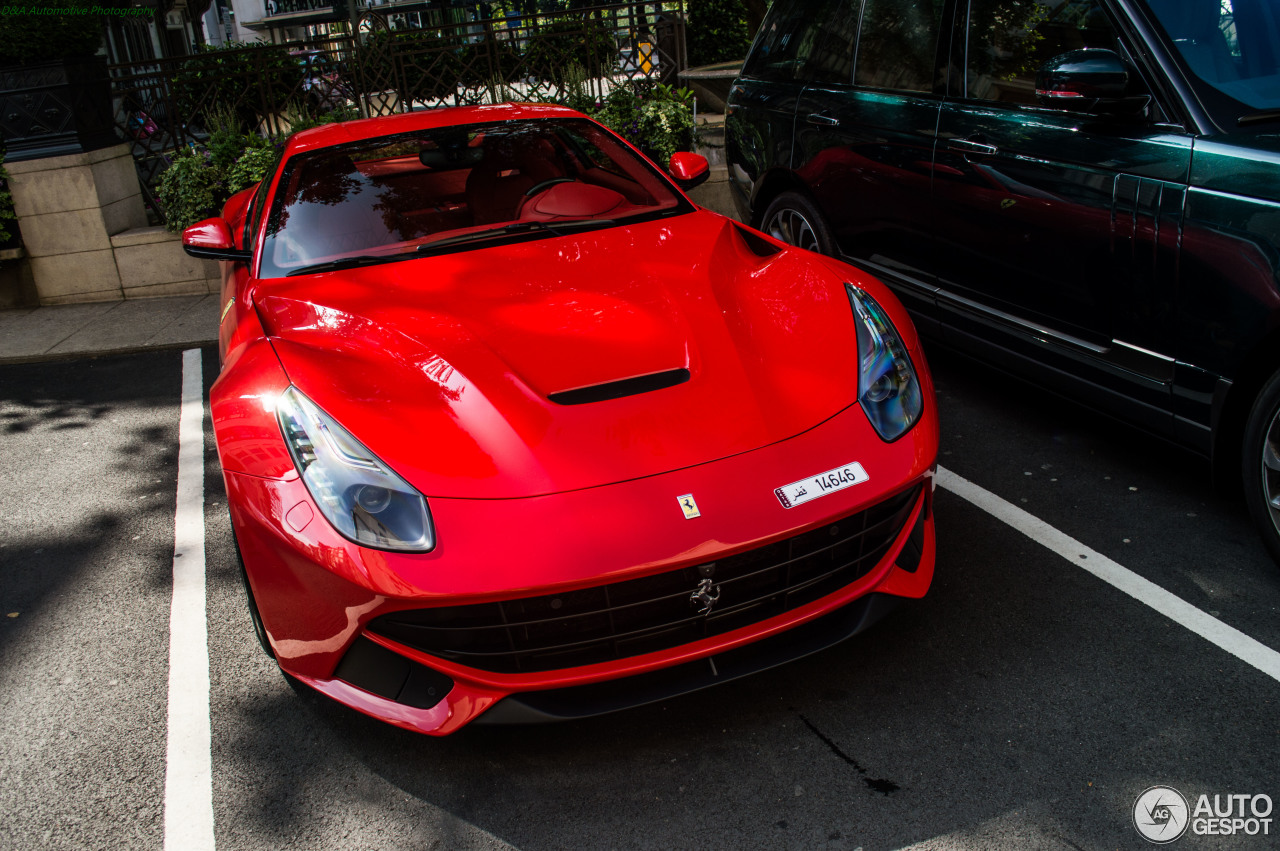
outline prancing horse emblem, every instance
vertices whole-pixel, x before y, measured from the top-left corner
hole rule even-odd
[[[691,606],[696,607],[698,615],[708,615],[720,597],[721,591],[720,587],[714,584],[711,578],[702,578],[696,590],[689,597]]]
[[[685,494],[677,498],[686,519],[692,519],[700,517],[700,511],[692,494]]]

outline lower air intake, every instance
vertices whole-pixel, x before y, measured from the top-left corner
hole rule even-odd
[[[504,673],[537,672],[610,661],[674,647],[757,623],[820,599],[864,577],[884,558],[908,521],[922,491],[918,485],[876,505],[790,539],[707,563],[631,580],[568,592],[489,603],[398,612],[373,619],[367,630],[426,653],[481,670]],[[705,615],[706,598],[716,597]]]

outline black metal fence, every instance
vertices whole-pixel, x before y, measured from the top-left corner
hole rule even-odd
[[[517,100],[562,101],[572,96],[598,101],[615,87],[675,82],[677,73],[686,68],[684,0],[599,6],[555,14],[470,22],[418,29],[395,29],[394,20],[372,11],[361,18],[357,35],[334,36],[308,42],[209,51],[183,58],[110,66],[116,129],[131,143],[146,198],[159,213],[153,191],[176,150],[206,141],[214,127],[234,123],[241,130],[280,138],[300,123],[312,124],[334,114],[364,117],[431,108]]]

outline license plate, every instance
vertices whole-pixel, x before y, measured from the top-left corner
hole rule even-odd
[[[866,482],[869,477],[859,462],[854,462],[795,482],[778,488],[774,492],[784,508],[788,509],[852,486]]]

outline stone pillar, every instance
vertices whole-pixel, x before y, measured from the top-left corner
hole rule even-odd
[[[179,237],[158,226],[134,229],[111,237],[124,299],[162,296],[219,293],[222,280],[218,261],[190,257],[182,248]]]
[[[122,144],[85,153],[8,163],[9,184],[40,304],[44,305],[121,299],[125,296],[110,237],[148,224],[130,145]]]

